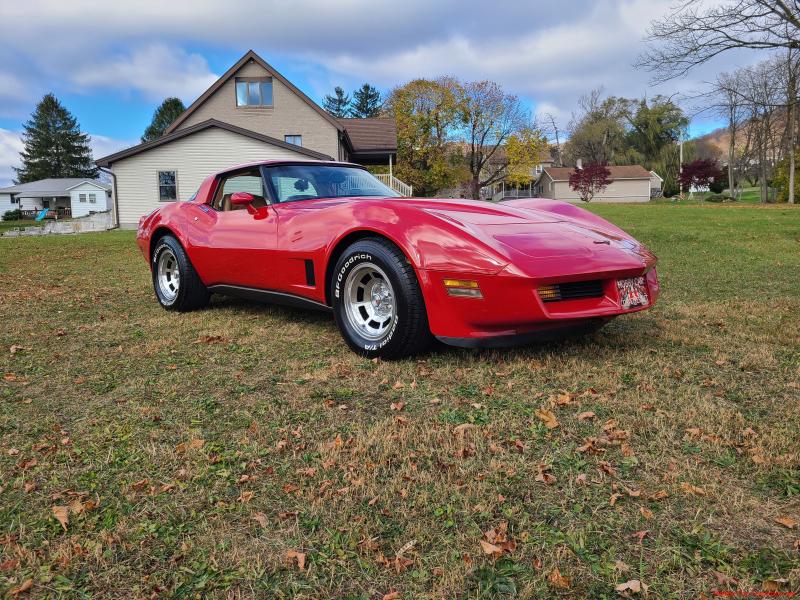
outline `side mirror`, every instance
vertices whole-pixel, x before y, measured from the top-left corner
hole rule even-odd
[[[236,192],[231,195],[230,201],[232,205],[237,206],[247,206],[251,204],[254,200],[254,196],[252,194],[245,192]]]

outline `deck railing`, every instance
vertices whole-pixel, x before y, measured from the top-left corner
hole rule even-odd
[[[71,218],[71,207],[59,207],[61,208],[49,209],[45,217],[47,219],[54,219]],[[20,210],[22,219],[35,219],[43,209],[37,209],[33,210]]]
[[[413,195],[413,186],[409,185],[389,174],[375,174],[375,177],[379,179],[383,183],[394,190],[401,194],[402,196],[409,197]]]

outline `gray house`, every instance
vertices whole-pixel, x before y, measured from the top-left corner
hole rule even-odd
[[[115,193],[119,224],[123,227],[135,227],[141,217],[165,202],[189,200],[204,178],[210,174],[237,164],[270,159],[342,160],[372,165],[386,165],[386,174],[380,176],[384,182],[410,196],[410,188],[392,176],[391,165],[397,150],[396,126],[393,119],[338,119],[330,115],[253,51],[249,51],[191,105],[168,129],[163,137],[99,159],[97,165],[109,171],[115,180]]]
[[[592,202],[648,202],[651,198],[651,188],[656,178],[661,179],[656,174],[639,165],[627,165],[623,166],[609,166],[611,183],[593,198]],[[570,188],[569,177],[574,169],[570,167],[544,167],[541,173],[533,184],[535,196],[570,201],[580,201],[578,194]]]

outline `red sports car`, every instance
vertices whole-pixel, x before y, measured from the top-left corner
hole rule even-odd
[[[498,347],[547,339],[567,333],[595,329],[615,316],[651,307],[659,293],[655,256],[625,232],[597,216],[571,204],[547,199],[524,199],[495,203],[484,201],[401,197],[362,167],[345,163],[301,161],[269,161],[235,167],[208,177],[190,201],[167,204],[139,220],[137,242],[150,265],[156,297],[164,309],[184,311],[206,307],[213,292],[332,312],[347,345],[364,356],[396,358],[420,352],[435,338],[452,345],[468,347]]]

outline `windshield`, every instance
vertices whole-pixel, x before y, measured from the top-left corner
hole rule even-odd
[[[336,165],[314,164],[304,164],[300,165],[282,165],[270,166],[265,169],[267,180],[278,203],[321,198],[328,198],[356,196],[391,197],[401,196],[363,168]]]

